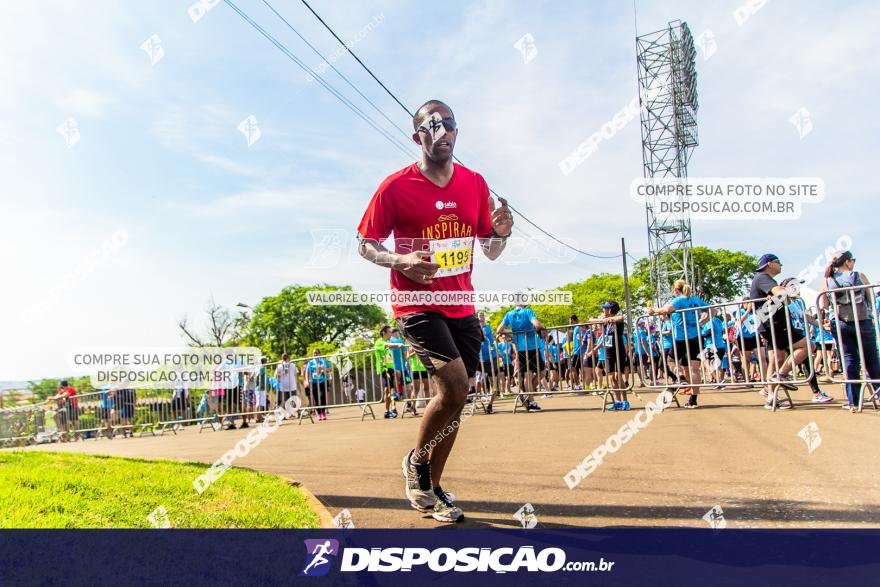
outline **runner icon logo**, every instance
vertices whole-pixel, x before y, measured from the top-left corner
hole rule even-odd
[[[723,510],[720,505],[716,505],[705,514],[703,518],[710,526],[714,530],[720,530],[726,528],[726,522]]]
[[[512,516],[519,521],[523,528],[530,529],[535,527],[538,522],[534,507],[530,503],[526,503]]]
[[[306,564],[299,576],[324,576],[329,572],[331,565],[331,561],[330,556],[335,557],[339,554],[339,545],[337,540],[333,539],[306,539],[304,541],[308,555]]]
[[[808,449],[808,454],[810,454],[821,445],[822,441],[818,426],[814,421],[811,421],[798,432],[798,436],[804,441]]]

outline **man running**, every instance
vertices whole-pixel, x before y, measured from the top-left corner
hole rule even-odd
[[[391,289],[399,294],[424,295],[438,292],[473,291],[471,278],[474,238],[478,238],[485,255],[493,261],[500,255],[512,230],[513,220],[505,200],[500,197],[501,207],[495,210],[486,182],[479,174],[453,162],[453,151],[457,137],[457,126],[452,110],[443,102],[432,100],[422,105],[413,116],[413,139],[421,148],[421,160],[387,177],[375,192],[358,228],[360,239],[359,252],[365,259],[391,270]],[[438,391],[426,407],[414,448],[402,460],[406,494],[412,507],[423,512],[430,512],[436,520],[454,522],[463,519],[463,512],[441,488],[440,483],[445,464],[454,443],[470,380],[475,375],[482,334],[472,304],[451,305],[405,300],[391,306],[401,331],[431,375]],[[393,234],[396,251],[390,252],[380,243]]]

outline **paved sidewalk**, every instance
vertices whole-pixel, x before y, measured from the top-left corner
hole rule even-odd
[[[774,413],[763,410],[763,401],[754,390],[712,391],[702,394],[698,410],[670,409],[660,414],[578,486],[570,491],[562,477],[657,395],[645,391],[640,400],[632,396],[633,412],[602,414],[598,397],[564,396],[538,400],[545,409],[539,413],[511,413],[511,401],[498,404],[498,413],[471,418],[463,424],[443,481],[444,488],[455,493],[467,517],[464,526],[519,527],[513,515],[524,503],[532,504],[541,527],[655,525],[709,527],[702,517],[715,505],[721,506],[728,527],[880,527],[880,463],[876,457],[880,414],[870,409],[856,416],[833,405],[800,404],[796,410]],[[404,497],[400,460],[413,443],[420,419],[359,421],[359,411],[335,409],[327,422],[284,425],[236,464],[283,475],[304,483],[334,514],[347,507],[357,527],[436,527],[438,523],[410,508]],[[175,436],[93,440],[28,449],[74,451],[122,456],[213,462],[249,431],[187,430]],[[798,432],[811,421],[816,423],[822,442],[811,455]],[[809,402],[809,390],[793,392],[796,401]],[[828,386],[834,397],[844,398],[841,388]]]

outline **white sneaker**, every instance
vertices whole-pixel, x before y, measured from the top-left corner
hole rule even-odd
[[[433,490],[430,472],[430,464],[420,465],[416,466],[411,464],[410,457],[414,452],[413,449],[406,454],[402,463],[402,469],[405,480],[405,494],[413,508],[423,512],[431,511],[438,499]]]
[[[436,520],[442,522],[458,522],[464,519],[463,511],[452,502],[445,493],[440,493],[436,495],[435,502],[431,516]]]
[[[788,410],[792,408],[791,404],[785,403],[777,403],[776,408],[778,410]],[[768,402],[764,404],[764,408],[768,410],[772,410],[773,408],[772,402]]]

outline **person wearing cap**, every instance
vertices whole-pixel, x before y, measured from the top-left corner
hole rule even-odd
[[[59,409],[64,412],[64,429],[62,432],[66,434],[70,432],[76,433],[78,427],[79,409],[76,389],[69,384],[67,380],[62,380],[57,394],[48,399],[58,401]]]
[[[850,251],[837,251],[825,271],[825,281],[822,288],[823,293],[846,288],[857,288],[820,297],[823,310],[833,307],[833,317],[840,342],[848,381],[858,381],[861,377],[861,370],[863,358],[866,372],[875,387],[880,379],[880,357],[878,353],[877,339],[871,315],[875,302],[873,288],[859,288],[870,283],[868,276],[854,270],[856,260]],[[849,408],[852,413],[861,409],[861,391],[862,383],[846,383],[846,389]]]
[[[753,310],[759,333],[769,348],[766,380],[771,384],[760,392],[767,398],[765,409],[773,409],[774,390],[777,385],[794,392],[798,387],[784,379],[794,368],[810,357],[807,335],[791,325],[789,303],[798,296],[796,284],[789,280],[786,287],[779,285],[774,278],[782,272],[782,263],[778,256],[769,252],[761,257],[750,289],[749,298],[753,300]],[[814,372],[807,381],[814,395],[812,403],[827,403],[834,400],[819,388]],[[791,405],[787,403],[781,404],[777,403],[777,409],[790,409]]]
[[[686,408],[698,408],[697,399],[701,382],[701,366],[700,355],[702,351],[701,340],[699,336],[700,328],[707,317],[700,315],[700,310],[709,304],[700,298],[691,295],[691,286],[683,279],[678,279],[673,284],[673,292],[676,296],[672,302],[661,308],[648,307],[649,315],[665,314],[671,317],[674,338],[673,355],[678,362],[680,381],[694,385],[690,390],[690,396]]]

